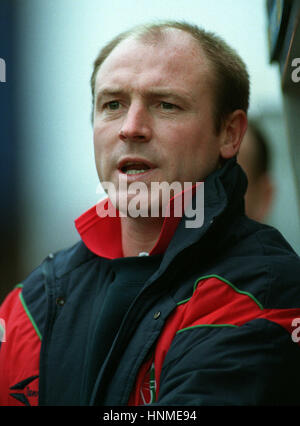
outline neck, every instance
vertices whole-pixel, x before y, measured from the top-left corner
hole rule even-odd
[[[121,217],[122,242],[123,252],[124,257],[134,256],[138,256],[142,252],[150,252],[158,239],[163,223],[163,218],[139,218]]]

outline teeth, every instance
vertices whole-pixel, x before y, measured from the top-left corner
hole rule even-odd
[[[128,162],[124,165],[126,165],[126,167],[134,165],[136,165],[136,163],[134,162]]]
[[[130,170],[126,171],[126,174],[130,175],[142,173],[146,172],[146,170],[141,169],[139,170]]]

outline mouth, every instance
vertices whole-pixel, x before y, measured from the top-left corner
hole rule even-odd
[[[128,159],[123,159],[118,165],[118,170],[123,174],[125,174],[129,176],[134,175],[138,175],[146,173],[155,168],[153,164],[146,160],[142,159],[130,159],[126,158]]]

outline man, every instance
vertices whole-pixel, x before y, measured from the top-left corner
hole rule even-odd
[[[263,222],[267,216],[270,210],[273,201],[275,189],[270,174],[270,166],[269,151],[267,141],[265,137],[254,120],[251,120],[248,124],[248,128],[240,148],[237,159],[239,164],[240,164],[246,173],[248,181],[247,191],[245,197],[245,210],[248,217],[258,221]]]
[[[247,124],[249,86],[247,70],[238,55],[216,36],[187,24],[169,22],[136,28],[117,37],[102,50],[95,62],[92,80],[94,141],[96,164],[100,180],[111,190],[111,198],[85,212],[75,223],[83,241],[71,248],[49,256],[26,280],[7,297],[0,312],[5,322],[6,341],[0,348],[1,404],[80,405],[246,405],[299,403],[299,349],[294,319],[300,316],[299,258],[276,230],[248,220],[244,213],[243,195],[246,189],[246,177],[235,161]],[[204,180],[204,220],[202,226],[188,228],[186,213],[180,218],[174,212],[175,199],[189,192],[196,199]],[[161,191],[153,195],[151,183],[180,183],[183,189],[166,206]],[[143,184],[140,201],[144,213],[136,216],[132,208],[133,196],[128,184]],[[150,216],[153,205],[158,206],[158,215]]]

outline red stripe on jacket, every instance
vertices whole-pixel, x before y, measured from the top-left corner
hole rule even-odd
[[[31,322],[29,317],[25,310],[20,298],[22,288],[17,288],[9,294],[0,308],[0,315],[1,321],[5,326],[5,341],[1,342],[0,353],[0,406],[11,406],[38,405],[38,385],[39,379],[35,376],[39,376],[39,365],[41,341]]]
[[[247,322],[256,319],[262,318],[276,323],[286,329],[288,333],[292,334],[293,330],[292,321],[296,318],[300,318],[300,309],[264,309],[259,303],[251,294],[241,291],[225,280],[220,277],[214,276],[210,276],[199,280],[191,298],[179,304],[167,320],[162,333],[159,337],[153,357],[155,368],[156,394],[156,401],[159,394],[161,372],[166,355],[176,334],[192,327],[198,327],[208,325],[228,325],[241,326]],[[143,365],[139,372],[135,386],[130,397],[128,405],[144,405],[142,395],[141,383],[144,387],[149,381],[149,368],[145,375],[145,365]],[[147,361],[148,367],[151,362]]]

